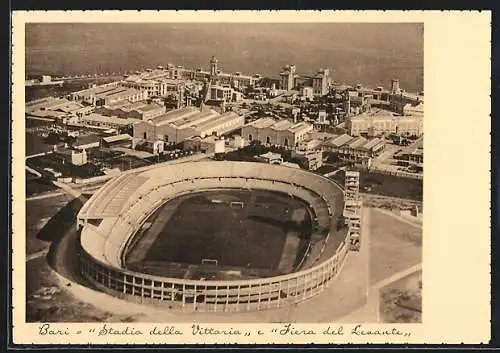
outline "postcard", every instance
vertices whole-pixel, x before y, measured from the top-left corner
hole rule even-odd
[[[71,344],[312,343],[316,344],[365,343],[488,343],[490,332],[490,12],[462,11],[198,11],[45,11],[13,12],[12,47],[12,212],[12,341],[16,344]]]

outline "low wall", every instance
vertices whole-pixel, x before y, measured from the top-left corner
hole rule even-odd
[[[198,311],[246,311],[276,308],[300,302],[316,295],[328,287],[331,281],[341,270],[348,252],[348,246],[344,243],[334,255],[326,261],[312,268],[287,275],[253,280],[231,281],[200,281],[158,277],[111,267],[101,262],[96,260],[82,249],[80,254],[81,274],[103,291],[115,296],[136,302],[158,304],[183,310]]]

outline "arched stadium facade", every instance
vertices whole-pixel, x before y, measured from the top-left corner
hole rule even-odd
[[[350,250],[357,250],[359,246],[359,229],[352,230],[347,218],[346,226],[339,230],[338,221],[346,215],[343,190],[330,179],[304,170],[276,165],[248,162],[210,161],[157,166],[146,170],[125,173],[107,183],[86,202],[77,216],[77,227],[80,233],[78,254],[80,274],[102,291],[124,299],[193,311],[247,311],[281,307],[300,302],[316,295],[323,291],[340,272]],[[289,274],[255,279],[223,281],[215,280],[193,280],[152,275],[132,271],[125,268],[124,257],[133,242],[134,236],[148,217],[166,202],[188,193],[222,188],[227,189],[255,189],[282,192],[301,199],[308,204],[313,213],[317,240],[307,253],[307,257],[299,269]],[[352,217],[353,211],[351,202],[348,214]],[[357,215],[355,225],[361,220]]]

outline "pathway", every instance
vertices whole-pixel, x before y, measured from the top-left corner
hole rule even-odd
[[[37,259],[46,255],[49,251],[49,249],[47,248],[28,255],[26,257],[26,262],[28,262]]]
[[[59,191],[55,191],[57,192],[53,192],[35,196],[28,197],[27,196],[25,200],[27,201],[31,201],[45,199],[60,196],[66,194],[65,192]]]

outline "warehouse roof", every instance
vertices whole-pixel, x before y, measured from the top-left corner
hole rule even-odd
[[[133,122],[137,121],[137,119],[129,119],[121,118],[113,116],[104,116],[100,114],[94,113],[90,113],[92,114],[82,116],[80,119],[83,120],[88,120],[96,122],[109,123],[119,125],[127,125],[132,123]]]
[[[239,115],[233,112],[229,112],[222,115],[215,116],[215,117],[198,125],[191,126],[194,128],[198,130],[198,131],[202,131],[210,129],[225,123],[233,120],[239,117]]]
[[[280,120],[270,127],[273,129],[279,131],[287,130],[293,126],[293,123],[287,120]]]
[[[305,122],[300,122],[296,124],[287,129],[293,133],[295,133],[303,130],[310,129],[311,127],[311,125]]]
[[[216,117],[220,114],[213,110],[208,110],[201,112],[199,111],[195,114],[190,115],[171,122],[173,126],[180,129],[190,127],[195,125],[199,123],[200,124],[203,122],[207,121]]]
[[[350,141],[349,140],[348,147],[351,148],[356,149],[361,147],[366,144],[367,140],[367,139],[361,136],[359,136]]]
[[[269,127],[276,123],[276,120],[267,117],[265,118],[260,118],[247,124],[248,126],[252,126],[258,129],[265,128]]]
[[[119,135],[104,137],[103,140],[107,143],[111,143],[119,141],[123,141],[132,140],[132,138],[130,135],[126,134],[121,134]]]
[[[166,113],[152,119],[151,120],[152,123],[156,125],[162,125],[182,118],[188,116],[196,114],[199,110],[198,108],[194,107],[184,107],[186,108],[177,109],[166,112]]]
[[[369,150],[374,148],[381,144],[385,144],[385,141],[382,139],[379,138],[375,138],[370,140],[362,147],[365,149]]]
[[[349,135],[345,134],[343,134],[329,141],[328,142],[327,144],[339,147],[345,144],[353,139],[353,137]]]

